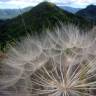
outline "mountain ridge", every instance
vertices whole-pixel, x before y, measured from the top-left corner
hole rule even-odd
[[[28,7],[27,8],[21,9],[0,9],[0,19],[2,20],[11,19],[16,17],[22,13],[20,12],[24,13],[30,10],[32,8]]]
[[[74,14],[83,8],[77,8],[66,6],[58,6],[61,8],[69,12]]]
[[[84,29],[86,24],[88,28],[89,28],[88,26],[91,26],[87,24],[89,24],[91,23],[87,21],[81,17],[77,16],[62,9],[56,6],[55,4],[47,2],[43,2],[34,7],[29,11],[24,13],[24,14],[17,16],[17,17],[10,20],[7,20],[6,24],[4,25],[3,23],[3,27],[1,31],[0,32],[0,39],[1,49],[2,49],[7,45],[5,44],[13,42],[17,40],[23,36],[26,36],[28,34],[36,34],[40,35],[42,31],[46,30],[47,28],[52,29],[53,29],[58,25],[59,27],[61,22],[65,24],[67,24],[72,23],[76,25],[81,26],[82,26]]]
[[[16,17],[22,13],[20,12],[24,13],[32,9],[33,6],[28,6],[30,7],[26,7],[21,9],[0,9],[0,19],[4,20],[9,19],[15,18]],[[66,11],[67,11],[74,14],[78,11],[80,10],[80,8],[76,8],[67,6],[57,6],[59,7]]]
[[[81,10],[76,13],[77,15],[81,16],[87,20],[91,21],[92,22],[96,23],[96,5],[90,5],[88,6],[84,9]]]

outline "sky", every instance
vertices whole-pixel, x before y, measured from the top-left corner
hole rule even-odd
[[[30,6],[34,6],[43,1],[47,1],[57,4],[59,6],[68,6],[78,8],[83,8],[87,6],[87,5],[94,4],[96,5],[96,0],[0,0],[0,9],[4,9],[9,8],[7,9],[12,8],[10,9],[17,8],[22,8]]]

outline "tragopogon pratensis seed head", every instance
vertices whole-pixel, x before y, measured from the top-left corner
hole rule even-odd
[[[70,57],[65,54],[62,52],[59,56],[53,57],[51,59],[48,63],[43,66],[33,74],[31,78],[32,78],[32,86],[33,84],[32,96],[64,96],[95,96],[94,91],[96,91],[96,60],[94,59],[90,61],[86,58],[78,56],[75,55]]]
[[[54,96],[95,96],[96,94],[93,92],[96,91],[96,48],[95,46],[96,40],[93,35],[91,37],[89,33],[87,33],[81,32],[78,28],[72,25],[65,25],[61,27],[63,28],[58,28],[58,27],[52,32],[48,31],[47,34],[43,35],[42,34],[42,38],[34,39],[31,36],[27,37],[16,45],[15,47],[10,47],[9,51],[7,53],[7,57],[3,62],[2,70],[0,77],[0,94],[3,94],[3,96]]]
[[[44,50],[46,54],[46,55],[51,56],[57,55],[59,54],[61,50],[65,51],[66,53],[70,51],[71,53],[71,51],[77,54],[77,53],[81,53],[79,54],[84,53],[82,52],[86,50],[84,49],[91,47],[95,40],[93,38],[88,32],[86,33],[85,31],[85,33],[80,30],[79,29],[79,28],[73,25],[69,24],[70,25],[66,25],[64,26],[63,24],[61,28],[57,27],[53,32],[48,31],[46,37],[43,42],[43,46],[42,44]],[[87,49],[86,51],[88,52]]]
[[[17,80],[23,79],[28,77],[41,66],[46,63],[48,59],[44,54],[42,50],[42,46],[40,44],[39,40],[36,40],[30,37],[28,37],[26,38],[19,43],[16,43],[18,44],[14,47],[10,47],[9,51],[7,53],[7,58],[5,58],[3,62],[2,73],[0,80],[0,89],[5,89],[3,88],[9,87],[13,85],[19,81]]]

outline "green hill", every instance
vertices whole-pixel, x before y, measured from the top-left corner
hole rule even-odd
[[[76,14],[80,16],[81,16],[87,20],[92,22],[96,24],[96,5],[88,5],[85,9],[79,10]]]
[[[73,23],[79,26],[79,27],[86,28],[85,26],[87,26],[87,28],[90,28],[91,23],[87,21],[81,17],[75,15],[63,10],[64,9],[61,9],[54,4],[49,2],[43,2],[38,5],[34,7],[29,11],[13,19],[9,20],[7,20],[7,23],[3,24],[3,26],[0,31],[0,39],[1,51],[5,47],[7,43],[14,42],[14,41],[19,39],[22,36],[24,36],[29,33],[34,34],[38,34],[40,35],[43,29],[44,31],[46,28],[55,29],[53,28],[57,25],[60,25],[60,22],[67,23]]]

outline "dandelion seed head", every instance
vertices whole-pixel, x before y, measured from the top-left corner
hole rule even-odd
[[[63,54],[62,56],[61,54],[61,61],[57,63],[54,58],[56,57],[53,58],[51,62],[48,62],[48,65],[42,66],[42,68],[40,68],[37,72],[32,75],[33,89],[33,96],[35,95],[39,96],[37,95],[44,96],[73,96],[73,94],[78,94],[75,96],[83,96],[81,95],[88,96],[96,96],[90,92],[92,92],[92,91],[96,89],[95,86],[96,86],[95,83],[96,83],[95,79],[96,74],[94,74],[93,65],[96,69],[95,65],[96,67],[96,61],[92,62],[94,63],[92,65],[90,61],[87,65],[82,59],[82,63],[81,61],[75,62],[75,59],[77,59],[80,57],[74,57],[74,59],[71,59],[70,65],[67,61],[66,63],[66,60],[62,60],[63,58],[62,59]],[[62,61],[64,62],[61,62]],[[35,87],[36,86],[38,87]]]
[[[0,94],[3,94],[9,96],[95,96],[94,90],[96,90],[96,49],[96,45],[95,47],[96,40],[94,36],[90,36],[90,34],[88,33],[84,33],[76,27],[72,25],[62,25],[62,29],[57,27],[53,32],[49,30],[41,39],[38,38],[37,40],[30,36],[26,38],[20,42],[15,46],[10,48],[7,53],[7,58],[3,60],[2,73],[0,80]]]
[[[30,74],[34,74],[32,73],[41,67],[41,66],[47,62],[48,58],[47,59],[42,50],[42,46],[40,44],[38,39],[38,41],[33,39],[34,38],[28,37],[26,38],[20,42],[14,47],[11,46],[7,53],[7,58],[4,59],[2,63],[4,64],[2,64],[3,66],[2,71],[3,75],[1,75],[2,77],[0,79],[0,85],[1,85],[0,89],[5,89],[3,88],[9,87],[13,85],[18,82],[18,80],[26,78],[30,76],[32,75]]]

